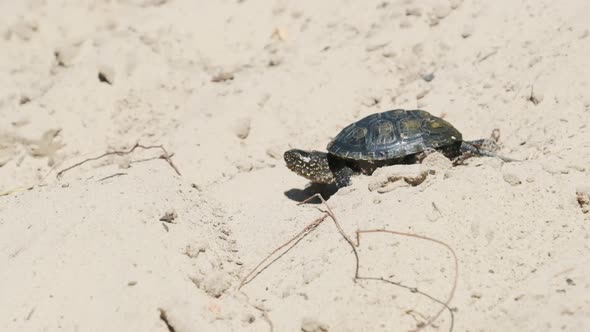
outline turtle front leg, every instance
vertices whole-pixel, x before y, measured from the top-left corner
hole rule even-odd
[[[352,169],[346,166],[342,167],[333,171],[336,183],[336,185],[340,188],[350,186],[352,183],[350,178],[357,173],[352,170]]]
[[[349,167],[344,160],[341,159],[328,154],[328,157],[327,157],[331,173],[333,174],[334,180],[338,188],[346,187],[351,185],[351,176],[358,174],[358,172]]]
[[[473,152],[472,152],[467,149],[464,149],[462,146],[461,151],[461,153],[456,157],[452,159],[452,165],[455,166],[459,165],[463,165],[466,160],[473,157],[474,156]]]

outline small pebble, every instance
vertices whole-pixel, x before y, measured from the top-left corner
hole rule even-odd
[[[508,183],[513,186],[519,185],[523,182],[515,175],[510,173],[505,173],[503,176],[504,181]]]
[[[240,118],[236,123],[234,127],[234,132],[237,137],[241,139],[246,139],[249,135],[251,127],[251,122],[250,118]]]
[[[57,61],[60,66],[68,67],[74,65],[80,51],[80,47],[75,45],[65,45],[55,50],[55,56]]]
[[[288,36],[286,29],[282,28],[275,28],[272,33],[271,35],[271,39],[272,38],[279,41],[283,41],[287,40]]]
[[[185,247],[184,254],[191,258],[197,258],[200,254],[205,252],[208,248],[208,243],[204,241],[199,243],[190,244]]]
[[[422,43],[418,43],[412,46],[412,50],[413,54],[418,55],[419,55],[423,54],[424,50],[424,45]]]
[[[531,101],[534,105],[538,105],[539,104],[543,101],[544,97],[543,93],[537,90],[532,89],[529,96],[529,101]]]
[[[311,318],[303,318],[302,320],[301,327],[301,331],[306,332],[327,332],[328,330],[328,326],[322,323],[315,319]]]
[[[536,56],[531,59],[528,64],[528,67],[531,68],[538,64],[539,63],[543,60],[543,57],[541,56]]]
[[[412,25],[410,21],[404,18],[400,22],[400,28],[410,28]]]
[[[255,322],[256,318],[253,314],[247,314],[243,316],[242,321],[246,323],[251,324],[254,322]]]
[[[367,107],[372,107],[380,103],[380,98],[378,97],[374,97],[370,96],[372,97],[367,97],[362,100],[361,103],[363,105]]]
[[[252,162],[245,160],[247,161],[241,161],[236,164],[236,168],[241,172],[249,172],[253,170],[254,169],[254,165]]]
[[[165,212],[165,214],[158,220],[168,223],[174,223],[174,220],[178,217],[177,213],[173,210],[172,210]]]
[[[269,147],[268,149],[267,147],[266,153],[268,156],[274,159],[278,160],[282,159],[283,154],[281,150],[277,147]]]
[[[561,169],[554,165],[549,163],[542,165],[543,170],[552,175],[559,174],[561,173]]]
[[[422,78],[424,81],[429,82],[430,82],[435,78],[434,73],[428,73],[430,74],[423,75]]]
[[[416,95],[416,99],[419,100],[425,97],[429,92],[429,90],[425,89],[421,91]]]
[[[451,12],[451,7],[447,5],[438,5],[434,7],[433,12],[436,18],[440,19],[439,20],[444,18],[448,16]]]
[[[397,56],[397,53],[393,51],[388,51],[390,50],[384,52],[383,51],[382,56],[386,58],[391,58]]]
[[[275,55],[276,56],[272,56],[269,61],[268,64],[269,67],[275,67],[279,65],[283,62],[283,58]]]
[[[587,213],[590,212],[590,196],[587,192],[577,191],[576,193],[578,204],[579,204],[581,208],[583,213]]]
[[[586,171],[585,167],[578,165],[567,165],[566,167],[570,169],[572,169],[580,172],[584,172]]]
[[[449,0],[449,3],[452,9],[456,9],[461,6],[461,5],[463,2],[463,0]]]
[[[111,66],[103,65],[99,67],[98,72],[98,78],[100,82],[106,83],[110,85],[114,84],[115,78],[115,71]]]
[[[432,28],[433,27],[439,24],[440,20],[437,18],[433,16],[432,15],[429,19],[429,24]]]
[[[467,24],[469,25],[465,25],[463,28],[461,35],[463,38],[467,38],[471,36],[473,33],[474,28],[473,25]]]
[[[194,280],[196,286],[203,290],[209,295],[213,297],[218,298],[224,293],[228,290],[231,285],[231,278],[226,274],[222,272],[214,272],[208,274],[199,286]]]
[[[409,16],[414,16],[419,17],[422,15],[422,11],[421,8],[417,7],[406,8],[406,15]]]
[[[234,78],[234,74],[229,72],[222,72],[212,77],[211,81],[214,82],[218,83],[219,82],[223,82],[231,80],[235,79]]]
[[[123,157],[119,159],[118,158],[117,164],[119,168],[123,169],[127,169],[131,167],[131,161],[129,157]]]
[[[371,44],[364,49],[368,52],[372,52],[381,49],[385,47],[389,44],[389,41],[384,41],[386,42],[380,41],[382,42],[376,42]]]
[[[34,24],[24,22],[20,22],[13,25],[9,28],[9,34],[13,34],[20,38],[21,40],[25,41],[29,41],[32,37],[34,33],[38,30],[37,26]]]

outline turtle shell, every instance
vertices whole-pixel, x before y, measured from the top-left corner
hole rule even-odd
[[[409,110],[397,109],[370,115],[344,128],[327,146],[328,152],[341,158],[370,161],[380,161],[401,158],[424,151],[429,148],[437,149],[456,144],[462,141],[462,134],[446,121],[423,110]]]

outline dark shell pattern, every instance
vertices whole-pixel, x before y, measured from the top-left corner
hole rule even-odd
[[[342,158],[357,160],[376,161],[401,158],[424,151],[429,148],[435,149],[455,144],[462,141],[462,134],[446,121],[423,110],[407,110],[398,109],[370,115],[344,128],[327,146],[328,152]]]

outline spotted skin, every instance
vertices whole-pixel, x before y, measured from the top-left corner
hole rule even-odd
[[[327,153],[316,151],[305,151],[296,149],[292,149],[284,152],[284,159],[288,168],[299,175],[315,183],[320,183],[327,184],[334,183],[335,179],[334,175],[330,169]]]
[[[296,173],[315,183],[336,183],[339,188],[350,185],[352,175],[360,174],[371,175],[377,168],[389,165],[419,163],[429,152],[438,151],[452,160],[465,159],[467,155],[480,155],[499,158],[507,162],[516,160],[496,155],[493,151],[498,148],[494,140],[483,139],[472,141],[463,141],[461,133],[449,123],[422,110],[407,110],[398,109],[370,115],[344,128],[327,146],[328,153],[317,151],[308,151],[293,149],[285,152],[284,157],[287,167]]]

